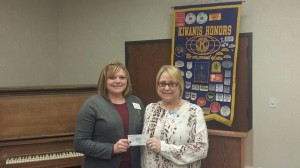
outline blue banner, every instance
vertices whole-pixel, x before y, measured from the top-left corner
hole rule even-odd
[[[172,38],[172,63],[180,69],[184,78],[185,84],[185,88],[183,98],[202,107],[207,121],[212,120],[218,121],[226,125],[231,126],[234,118],[235,93],[236,79],[236,69],[240,15],[241,2],[232,2],[228,3],[223,3],[199,5],[174,7],[174,14]]]

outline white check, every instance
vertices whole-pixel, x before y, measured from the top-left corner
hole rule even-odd
[[[130,142],[130,146],[141,146],[146,145],[147,137],[147,135],[143,134],[139,134],[135,135],[128,135],[128,141]]]

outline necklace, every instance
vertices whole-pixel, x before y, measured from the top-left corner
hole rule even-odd
[[[168,110],[168,114],[167,118],[173,117],[171,118],[178,117],[179,117],[179,109],[175,109],[177,110]]]

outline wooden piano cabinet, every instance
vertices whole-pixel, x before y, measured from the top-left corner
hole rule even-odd
[[[0,142],[0,167],[11,168],[19,168],[23,167],[30,168],[36,168],[38,167],[43,168],[51,168],[55,167],[60,168],[65,167],[69,167],[81,165],[83,154],[78,153],[74,151],[73,142],[73,137],[71,134],[70,136],[50,138],[39,139],[27,140],[20,140],[12,142]]]
[[[233,131],[213,130],[209,129],[208,131],[209,139],[209,147],[208,154],[206,158],[202,160],[202,164],[201,168],[244,168],[245,166],[245,149],[246,151],[245,141],[249,133],[250,132],[237,132]]]
[[[31,168],[58,168],[80,166],[83,158],[83,154],[74,151],[74,133],[78,111],[87,98],[93,95],[98,94],[96,85],[68,85],[64,86],[45,86],[29,87],[7,88],[0,88],[0,168],[18,168],[22,167]]]

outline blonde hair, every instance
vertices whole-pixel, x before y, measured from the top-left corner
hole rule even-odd
[[[180,69],[173,65],[163,65],[159,70],[156,76],[156,89],[158,89],[158,85],[160,77],[161,77],[162,73],[166,72],[174,82],[178,82],[179,83],[180,91],[180,97],[182,97],[184,89],[184,82]]]
[[[123,94],[124,97],[132,93],[132,87],[129,73],[126,67],[121,63],[117,61],[116,61],[106,65],[102,70],[99,77],[98,84],[98,91],[105,99],[109,100],[107,90],[107,79],[115,75],[118,71],[122,69],[124,71],[127,81],[127,85],[125,89],[122,94]]]

